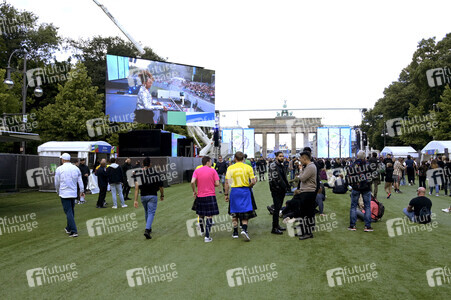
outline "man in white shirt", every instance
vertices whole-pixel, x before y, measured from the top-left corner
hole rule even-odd
[[[139,90],[137,99],[136,108],[137,112],[147,111],[151,111],[153,114],[152,119],[153,117],[153,124],[158,124],[160,121],[160,114],[161,104],[156,100],[152,99],[151,92],[150,94],[150,89],[152,85],[155,80],[152,74],[148,71],[143,71],[138,75],[142,83],[142,85]]]
[[[55,176],[55,187],[58,194],[61,199],[62,205],[67,218],[67,225],[64,231],[71,237],[78,237],[78,234],[74,218],[74,209],[75,201],[77,197],[77,183],[80,189],[80,196],[83,197],[85,196],[81,173],[78,167],[70,163],[71,156],[67,153],[65,153],[60,157],[62,160],[62,165],[56,169]]]

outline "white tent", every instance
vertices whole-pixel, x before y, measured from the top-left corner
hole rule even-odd
[[[50,156],[59,157],[62,153],[69,152],[76,152],[78,158],[87,158],[89,152],[106,153],[111,153],[112,146],[108,143],[103,141],[51,141],[38,146],[38,154],[41,156]]]
[[[102,141],[51,141],[38,146],[38,154],[41,156],[59,157],[65,152],[70,153],[72,157],[83,158],[87,158],[86,164],[91,167],[98,158],[107,158],[107,155],[114,152],[114,148],[109,143]],[[93,173],[89,177],[88,189],[89,188],[92,194],[98,193],[99,189],[97,183],[97,178]],[[93,154],[90,158],[90,153]]]
[[[413,158],[417,158],[418,154],[416,150],[410,146],[387,146],[381,151],[382,155],[387,156],[385,155],[390,154],[396,158],[401,157],[406,157],[409,155],[413,157]]]
[[[420,151],[424,154],[434,155],[435,154],[443,154],[445,153],[444,149],[447,148],[449,153],[451,152],[451,141],[432,141],[430,142]]]

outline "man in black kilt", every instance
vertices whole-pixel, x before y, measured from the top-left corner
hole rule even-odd
[[[219,177],[215,169],[211,168],[212,164],[210,157],[204,156],[202,159],[202,166],[194,171],[192,178],[191,184],[195,201],[195,206],[196,212],[199,216],[199,221],[202,230],[205,223],[205,235],[204,242],[210,242],[212,241],[210,234],[212,223],[212,216],[220,214],[219,213],[217,202],[215,194],[215,187],[219,187]]]

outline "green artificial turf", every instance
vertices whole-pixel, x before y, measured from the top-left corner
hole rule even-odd
[[[363,233],[363,223],[359,221],[356,232],[348,231],[350,195],[335,195],[328,189],[325,211],[329,218],[335,213],[335,228],[323,226],[313,239],[302,241],[285,233],[280,236],[270,234],[271,217],[265,207],[272,203],[267,182],[261,182],[254,188],[258,217],[250,221],[249,230],[251,241],[246,243],[242,238],[232,239],[228,220],[224,221],[227,208],[223,195],[217,194],[221,216],[216,220],[212,243],[205,243],[201,236],[188,236],[187,221],[196,217],[191,208],[193,199],[190,186],[186,183],[172,186],[165,190],[165,200],[158,203],[151,241],[143,237],[144,213],[141,205],[135,210],[132,201],[126,201],[128,208],[95,209],[97,195],[87,195],[87,204],[75,206],[75,218],[80,237],[71,239],[64,233],[65,219],[60,200],[55,193],[20,193],[0,196],[0,218],[36,213],[37,229],[12,233],[4,232],[0,237],[0,299],[244,299],[344,299],[358,298],[375,299],[448,299],[451,294],[451,283],[429,287],[426,275],[428,269],[450,266],[451,215],[440,211],[450,205],[451,196],[430,197],[438,225],[429,232],[423,231],[389,237],[386,224],[387,219],[403,217],[402,210],[415,194],[415,187],[403,187],[404,194],[393,194],[392,198],[379,197],[386,209],[384,220],[373,225],[375,232]],[[123,231],[89,237],[86,221],[94,218],[121,216],[135,212],[138,228],[130,232]],[[28,283],[26,273],[29,269],[66,265],[74,263],[78,277],[70,281],[64,281],[32,287]],[[326,274],[327,270],[342,267],[362,266],[375,263],[378,278],[329,287]],[[177,278],[130,287],[126,275],[126,270],[145,267],[162,266],[174,263]],[[274,267],[263,274],[277,272],[271,281],[265,280],[229,287],[226,271],[237,268],[267,267]],[[111,193],[107,194],[107,202],[111,205]]]

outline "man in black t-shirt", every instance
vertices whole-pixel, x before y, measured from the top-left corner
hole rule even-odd
[[[223,189],[223,191],[219,191],[219,193],[225,192],[224,186],[225,182],[225,177],[227,170],[228,166],[227,162],[223,161],[222,155],[218,157],[218,161],[216,164],[215,169],[217,172],[221,182]]]
[[[146,157],[143,162],[144,168],[142,169],[137,169],[134,174],[135,188],[134,207],[138,209],[138,197],[139,189],[141,192],[141,201],[143,205],[145,213],[146,227],[144,233],[145,239],[151,239],[150,234],[152,230],[152,225],[154,218],[157,206],[158,200],[157,192],[160,191],[160,200],[163,201],[164,199],[164,193],[163,182],[161,181],[160,174],[156,173],[153,168],[151,168],[150,158]]]
[[[426,207],[429,212],[431,212],[432,204],[431,200],[426,197],[425,196],[426,189],[424,187],[420,187],[417,191],[417,195],[418,197],[412,199],[409,203],[408,207],[403,209],[404,214],[413,222],[422,223],[427,223],[427,221],[425,220],[421,220],[423,216],[420,217],[420,212],[424,206],[425,207]]]

